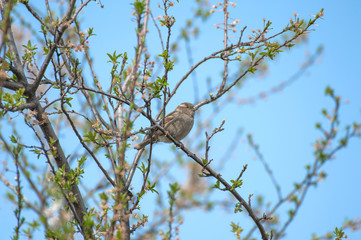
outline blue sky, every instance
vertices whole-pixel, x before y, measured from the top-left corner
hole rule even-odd
[[[332,101],[323,95],[325,89],[329,84],[344,101],[349,100],[349,104],[343,104],[341,108],[341,125],[360,121],[361,97],[360,49],[357,44],[361,36],[360,28],[361,2],[356,0],[343,2],[322,0],[316,1],[269,1],[261,0],[256,3],[252,1],[236,1],[237,7],[231,10],[231,17],[240,20],[240,28],[247,24],[248,30],[262,28],[262,18],[272,21],[275,33],[283,28],[296,11],[300,18],[308,18],[324,8],[324,17],[309,35],[307,42],[283,54],[274,61],[268,63],[269,73],[263,78],[252,78],[241,92],[240,98],[252,96],[261,90],[266,90],[293,75],[306,58],[306,52],[314,53],[321,44],[324,48],[324,52],[315,65],[308,69],[307,73],[283,91],[271,96],[265,101],[261,100],[249,105],[231,105],[221,111],[214,121],[216,125],[226,118],[225,130],[217,136],[211,151],[212,157],[216,160],[223,156],[234,135],[235,129],[242,128],[244,140],[248,132],[252,134],[262,153],[281,185],[283,193],[287,193],[292,187],[294,182],[301,180],[305,173],[304,166],[313,160],[313,143],[319,135],[314,126],[316,122],[322,121],[321,108],[332,108]],[[337,154],[337,158],[323,169],[329,176],[315,188],[311,188],[295,220],[290,226],[284,239],[302,240],[311,238],[312,233],[323,234],[341,226],[346,217],[351,218],[361,217],[361,191],[358,185],[361,180],[361,141],[353,139],[346,149]],[[90,41],[91,55],[95,56],[96,73],[100,76],[109,76],[110,67],[106,53],[130,51],[133,47],[135,26],[131,19],[131,1],[104,1],[104,9],[95,4],[90,4],[82,15],[84,28],[93,27],[96,35]],[[183,212],[184,222],[180,229],[180,239],[235,239],[230,231],[230,221],[237,222],[246,227],[250,224],[249,219],[220,210],[207,213],[200,211]],[[243,164],[247,163],[249,167],[244,177],[244,186],[239,192],[246,198],[252,193],[264,195],[266,201],[274,202],[277,196],[271,186],[269,178],[258,161],[252,159],[253,155],[252,151],[247,151],[247,143],[240,142],[237,150],[227,163],[221,175],[229,180],[239,173]],[[214,24],[221,22],[222,15],[218,12],[202,25],[199,39],[191,44],[195,63],[214,51],[222,48],[222,31],[216,29]],[[223,64],[219,62],[212,62],[196,70],[197,78],[203,87],[207,77],[219,76]],[[176,29],[182,26],[189,10],[194,7],[189,2],[180,0],[170,12],[177,19],[173,36],[177,36]],[[184,101],[194,102],[194,91],[185,91],[193,85],[186,83],[184,88],[179,89],[183,93],[171,100],[168,111],[172,110],[175,106]],[[179,60],[169,78],[175,82],[189,69],[185,53],[180,53]],[[157,33],[151,31],[149,35],[150,45],[153,53],[161,52]],[[11,233],[12,229],[1,216],[0,224],[1,232]],[[350,239],[361,239],[361,232],[353,233],[348,230],[346,232]],[[9,209],[1,208],[1,215],[7,216]],[[166,146],[159,145],[155,151],[163,152]],[[156,17],[161,14],[160,10],[155,9],[153,13]],[[215,198],[225,198],[225,193],[221,192]],[[184,43],[180,42],[181,51],[185,51]],[[212,111],[210,106],[201,111]]]

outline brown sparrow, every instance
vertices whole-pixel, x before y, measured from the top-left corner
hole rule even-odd
[[[186,137],[193,127],[195,111],[193,104],[189,103],[182,103],[172,112],[167,115],[164,120],[164,129],[173,137],[179,141]],[[163,132],[158,129],[154,133],[152,138],[154,142],[163,142],[168,143],[172,142]],[[143,148],[152,141],[148,135],[142,142],[134,147],[135,149],[139,149]],[[162,126],[162,124],[159,125]]]

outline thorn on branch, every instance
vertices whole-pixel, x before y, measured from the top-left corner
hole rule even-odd
[[[209,164],[210,166],[210,164],[213,160],[212,158],[209,162],[208,160],[207,163],[203,166],[201,171],[204,176],[206,177],[213,176],[208,172],[207,174],[206,170],[208,169],[206,169]]]
[[[210,140],[215,134],[224,130],[222,127],[224,125],[225,121],[225,120],[224,118],[220,126],[219,127],[214,129],[212,133],[209,137],[208,140]]]
[[[209,143],[210,140],[215,134],[224,130],[225,129],[221,127],[224,125],[225,121],[225,119],[223,119],[223,120],[219,127],[214,129],[211,135],[209,136],[207,132],[205,132],[206,138],[206,147],[205,156],[205,160],[208,161],[208,153],[210,148]]]
[[[267,220],[265,221],[269,220],[272,220],[272,217],[268,217],[264,212],[263,215],[261,218],[258,218],[258,221]]]
[[[242,170],[236,181],[239,181],[243,174],[247,168],[248,164],[244,165]]]
[[[253,195],[253,193],[249,195],[248,200],[248,204],[251,208],[251,198]]]
[[[238,47],[240,45],[242,37],[243,37],[243,34],[245,30],[247,27],[248,26],[244,26],[244,27],[241,31],[240,37],[238,42],[237,45]]]

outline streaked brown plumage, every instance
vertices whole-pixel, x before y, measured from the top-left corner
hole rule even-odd
[[[182,103],[172,112],[167,115],[165,119],[164,129],[173,137],[178,140],[182,140],[185,136],[186,137],[193,127],[195,111],[193,104],[189,103]],[[158,129],[153,135],[153,142],[164,142],[169,143],[172,141],[167,137]],[[139,149],[143,148],[150,143],[150,137],[146,137],[142,142],[134,147],[135,149]]]

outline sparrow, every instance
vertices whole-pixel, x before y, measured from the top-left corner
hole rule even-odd
[[[191,130],[193,126],[194,122],[194,118],[195,112],[194,105],[190,103],[182,103],[172,112],[167,115],[164,119],[164,128],[167,132],[170,135],[179,141],[186,137]],[[168,143],[172,142],[163,132],[158,129],[153,134],[152,138],[154,143],[157,142],[163,142]],[[142,148],[151,143],[151,139],[148,135],[141,143],[136,145],[134,148],[138,150]],[[162,126],[162,123],[159,125]]]

